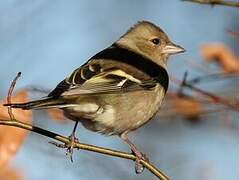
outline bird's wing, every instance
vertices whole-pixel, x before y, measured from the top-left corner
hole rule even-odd
[[[145,80],[139,77],[135,77],[135,74],[129,74],[130,69],[133,73],[135,71],[129,67],[127,67],[127,73],[123,69],[117,68],[105,70],[101,70],[96,73],[92,73],[92,67],[88,64],[74,71],[70,77],[62,81],[48,96],[58,96],[63,95],[61,96],[80,95],[98,94],[107,93],[123,93],[131,91],[136,91],[141,90],[150,89],[155,86],[157,82],[152,79]],[[107,68],[108,63],[103,63],[105,64],[100,68],[104,69],[104,66]]]
[[[168,84],[168,77],[167,73],[165,69],[154,64],[148,60],[134,53],[124,49],[113,46],[102,51],[94,56],[86,63],[79,68],[74,71],[71,75],[60,83],[58,85],[48,96],[56,96],[79,95],[89,94],[110,93],[122,93],[132,91],[136,91],[154,88],[160,81],[165,82],[165,92]],[[158,71],[154,74],[159,74],[160,77],[152,77],[150,73],[152,72],[156,72],[155,69]],[[143,68],[147,68],[145,73]],[[141,64],[143,60],[145,63]]]
[[[77,95],[102,94],[111,93],[123,93],[133,91],[145,90],[153,88],[156,84],[155,80],[142,81],[128,74],[122,70],[118,69],[117,70],[113,70],[105,72],[103,72],[95,76],[94,76],[81,85],[72,85],[68,90],[61,94],[64,96]]]

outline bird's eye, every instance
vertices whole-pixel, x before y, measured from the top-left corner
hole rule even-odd
[[[156,45],[160,44],[160,39],[156,38],[155,38],[151,40],[153,44],[154,43]]]

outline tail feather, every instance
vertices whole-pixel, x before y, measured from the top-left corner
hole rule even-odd
[[[61,99],[47,98],[45,99],[38,100],[22,103],[18,103],[4,104],[4,106],[7,106],[13,108],[19,108],[24,110],[37,109],[42,109],[55,108],[59,108],[63,107],[67,105],[65,101],[66,100]]]

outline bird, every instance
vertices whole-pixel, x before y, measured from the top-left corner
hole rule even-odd
[[[136,130],[151,120],[158,111],[165,96],[168,88],[169,78],[166,68],[168,59],[170,55],[185,52],[184,48],[173,43],[162,29],[156,25],[148,21],[140,21],[132,26],[130,29],[111,45],[98,53],[92,57],[63,80],[45,97],[41,99],[28,102],[7,104],[3,105],[13,108],[20,108],[24,110],[34,110],[56,108],[63,110],[65,116],[71,120],[76,121],[73,130],[70,136],[70,143],[65,145],[68,152],[72,154],[76,139],[75,134],[79,121],[86,129],[108,136],[116,135],[128,144],[132,152],[136,156],[135,165],[135,169],[136,173],[140,173],[144,170],[140,161],[145,159],[145,157],[128,137],[129,133]]]

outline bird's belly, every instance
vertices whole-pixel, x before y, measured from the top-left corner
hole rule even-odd
[[[92,111],[95,107],[95,112],[88,113],[84,112],[77,112],[73,110],[65,111],[67,115],[71,115],[71,119],[76,119],[82,122],[85,127],[93,131],[96,131],[103,134],[110,135],[117,135],[122,133],[126,131],[131,131],[136,129],[144,124],[151,119],[154,114],[156,113],[159,108],[161,103],[164,96],[164,91],[161,87],[157,87],[155,90],[147,91],[143,91],[133,92],[118,94],[108,94],[101,96],[99,102],[103,102],[97,107],[91,105]]]
[[[115,110],[116,114],[115,118],[113,122],[113,134],[120,134],[126,131],[132,131],[138,128],[150,120],[153,116],[158,110],[163,99],[164,95],[164,90],[158,90],[160,91],[152,92],[153,91],[135,92],[133,93],[128,95],[124,95],[120,100],[116,109]]]

